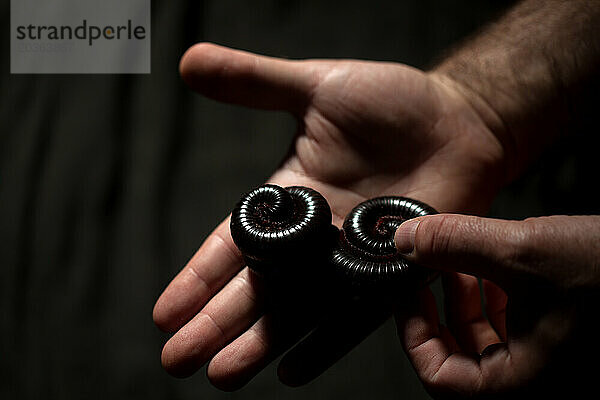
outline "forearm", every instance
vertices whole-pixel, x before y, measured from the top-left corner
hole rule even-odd
[[[498,21],[467,42],[432,71],[435,76],[462,92],[497,136],[505,149],[508,168],[508,179],[512,178],[526,166],[547,144],[564,131],[576,115],[577,104],[590,100],[584,89],[587,84],[597,78],[600,65],[600,0],[525,0],[510,10]]]

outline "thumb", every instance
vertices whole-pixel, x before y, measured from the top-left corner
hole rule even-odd
[[[318,62],[304,61],[293,61],[263,56],[224,47],[208,43],[200,43],[191,47],[183,56],[180,63],[180,72],[184,81],[195,90],[215,100],[257,108],[285,110],[299,113],[303,111],[310,99],[311,93],[318,80]]]
[[[511,285],[535,281],[551,283],[559,287],[568,288],[598,285],[598,259],[600,255],[600,217],[578,217],[559,216],[532,218],[522,221],[511,221],[452,214],[439,214],[406,221],[396,231],[395,239],[397,248],[409,260],[423,266],[441,270],[461,272],[492,280],[506,289]]]

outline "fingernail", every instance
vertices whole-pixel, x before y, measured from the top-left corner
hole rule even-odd
[[[415,236],[420,220],[412,219],[402,223],[398,228],[395,235],[395,240],[396,246],[399,252],[403,254],[410,254],[414,249]]]

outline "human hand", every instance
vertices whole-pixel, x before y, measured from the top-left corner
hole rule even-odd
[[[193,46],[182,58],[181,74],[190,86],[206,96],[222,101],[259,108],[290,111],[298,118],[299,128],[289,156],[268,181],[282,186],[301,185],[317,189],[330,203],[335,224],[339,226],[347,213],[358,203],[369,198],[385,195],[404,195],[426,202],[441,211],[481,212],[486,208],[499,186],[504,183],[505,147],[463,95],[440,77],[399,64],[374,62],[321,60],[291,61],[260,56],[208,44]],[[154,320],[159,327],[168,332],[176,332],[163,349],[162,363],[169,372],[182,377],[193,373],[209,360],[208,377],[217,387],[234,390],[246,383],[270,361],[291,346],[313,327],[321,312],[319,302],[304,310],[306,315],[264,315],[261,281],[243,266],[242,257],[232,241],[227,218],[206,240],[199,250],[163,293],[154,308]],[[313,346],[304,346],[303,354],[316,360],[306,366],[296,357],[286,356],[280,366],[280,378],[290,384],[302,384],[320,373],[319,359],[325,357]]]
[[[397,312],[398,333],[404,348],[424,385],[434,397],[500,397],[527,392],[540,396],[545,393],[554,399],[561,392],[572,394],[586,386],[595,386],[597,368],[589,365],[589,360],[597,360],[600,353],[596,345],[598,324],[596,315],[600,302],[600,216],[558,216],[533,218],[522,221],[506,221],[458,215],[444,214],[413,219],[401,225],[396,234],[397,246],[409,259],[422,265],[445,271],[445,306],[446,326],[440,325],[434,298],[426,288],[412,306]],[[487,320],[483,312],[476,275],[482,278]]]

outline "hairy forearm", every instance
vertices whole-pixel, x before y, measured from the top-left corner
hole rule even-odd
[[[509,167],[509,180],[519,172],[550,142],[558,135],[567,130],[569,125],[576,116],[577,104],[591,100],[585,89],[586,85],[598,79],[600,68],[600,0],[525,0],[515,6],[496,22],[465,43],[432,71],[433,75],[460,90],[472,104],[497,136],[505,148]]]

